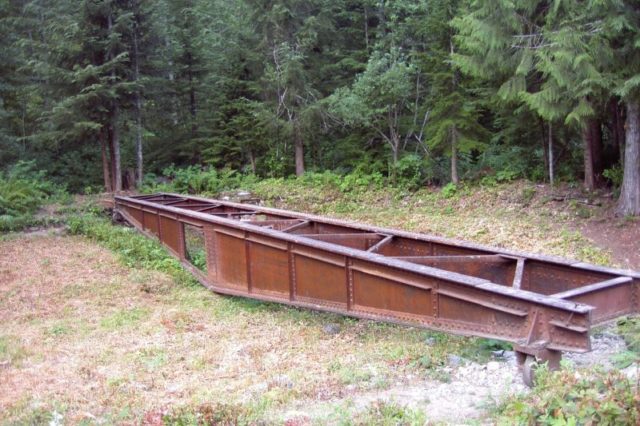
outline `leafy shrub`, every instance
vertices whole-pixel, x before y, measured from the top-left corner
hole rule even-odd
[[[384,176],[379,172],[375,172],[371,174],[365,174],[356,169],[355,171],[343,177],[339,185],[339,189],[343,192],[357,192],[372,187],[378,188],[382,187],[385,181]]]
[[[498,424],[530,424],[553,425],[598,424],[606,425],[637,424],[640,420],[640,401],[637,397],[638,393],[638,385],[632,382],[618,371],[603,372],[598,370],[577,372],[565,369],[557,372],[550,372],[542,365],[537,371],[536,385],[530,394],[512,397],[498,409],[500,416]]]
[[[68,201],[68,196],[62,188],[53,184],[47,180],[43,171],[34,171],[34,162],[18,162],[5,174],[0,174],[0,231],[16,231],[36,223],[33,215],[47,200],[56,199]]]
[[[616,165],[616,166],[611,168],[603,170],[603,176],[608,180],[609,180],[615,189],[619,189],[621,186],[623,181],[624,171],[620,165]]]
[[[146,176],[143,186],[143,192],[174,192],[196,194],[215,195],[223,191],[236,189],[244,187],[250,187],[258,181],[258,177],[252,174],[242,174],[236,171],[227,168],[219,170],[212,168],[204,168],[197,166],[191,166],[184,168],[178,168],[174,166],[163,169],[163,177],[159,178],[151,174]]]
[[[7,216],[17,216],[34,213],[41,204],[45,196],[31,181],[11,177],[6,179],[0,178],[0,215]]]
[[[336,173],[329,171],[325,171],[321,173],[311,171],[313,172],[305,172],[302,176],[298,178],[298,181],[306,185],[314,187],[323,186],[332,186],[336,187],[339,186],[341,180],[341,176]]]
[[[444,186],[441,191],[441,194],[446,198],[451,198],[457,194],[458,190],[458,189],[457,185],[452,182],[450,182]]]
[[[493,144],[481,156],[473,168],[479,170],[492,170],[496,171],[495,176],[497,182],[505,182],[513,180],[520,177],[527,177],[539,162],[534,157],[529,150],[523,147],[515,146],[506,146],[499,144]]]
[[[424,181],[423,162],[421,158],[418,155],[413,154],[402,157],[394,166],[394,170],[396,178],[396,182],[400,187],[411,190],[416,190],[421,187]]]

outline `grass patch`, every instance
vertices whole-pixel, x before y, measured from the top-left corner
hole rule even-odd
[[[136,352],[134,357],[137,363],[141,364],[147,371],[152,372],[165,365],[168,361],[168,355],[165,349],[155,347],[149,348],[143,348]]]
[[[183,407],[175,410],[171,413],[163,416],[162,420],[165,425],[180,426],[223,425],[246,425],[253,424],[264,416],[268,404],[258,402],[251,404],[230,404],[226,403],[204,404],[193,407]]]
[[[63,322],[59,322],[59,323],[47,328],[45,332],[46,335],[53,338],[57,338],[66,335],[72,334],[73,330],[67,323]]]
[[[372,371],[365,369],[356,367],[350,364],[343,364],[339,362],[334,362],[329,365],[328,372],[336,377],[344,385],[358,384],[364,382],[368,382],[373,376]]]
[[[20,342],[20,340],[15,336],[3,335],[5,336],[0,336],[0,364],[19,365],[20,362],[28,356],[28,352]]]
[[[123,309],[101,319],[100,322],[101,327],[108,330],[113,330],[125,327],[130,327],[139,323],[143,319],[147,317],[149,313],[148,309],[136,308],[130,309]]]
[[[371,404],[365,412],[356,416],[352,421],[346,424],[361,425],[399,426],[421,426],[427,424],[427,418],[425,413],[419,410],[411,409],[394,402],[389,402],[380,401]]]

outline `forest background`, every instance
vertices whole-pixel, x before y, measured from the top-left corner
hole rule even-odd
[[[24,161],[73,193],[99,189],[118,191],[186,173],[214,170],[225,176],[278,177],[318,173],[352,177],[358,181],[415,188],[430,184],[455,186],[462,180],[491,182],[524,178],[536,181],[580,183],[588,192],[611,186],[619,197],[617,214],[640,215],[640,3],[628,0],[582,1],[397,0],[82,0],[0,0],[0,166],[6,178]]]

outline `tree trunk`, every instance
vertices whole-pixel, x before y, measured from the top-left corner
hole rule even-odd
[[[295,161],[295,166],[296,176],[300,176],[304,174],[305,170],[304,161],[304,146],[299,126],[297,119],[294,123],[294,139]]]
[[[621,160],[624,154],[622,151],[624,143],[624,123],[618,102],[617,98],[612,98],[609,103],[609,112],[611,119],[612,143],[614,151]],[[619,162],[622,164],[622,161]]]
[[[193,71],[193,57],[190,51],[187,54],[187,74],[189,85],[189,99],[190,105],[189,109],[191,117],[191,138],[195,138],[197,129],[196,117],[197,115],[196,94],[195,91]]]
[[[627,118],[625,140],[624,174],[621,192],[616,211],[617,215],[630,216],[640,216],[640,102],[636,100],[628,101],[626,106]]]
[[[118,103],[118,99],[114,99],[112,106],[109,136],[110,134],[110,148],[112,171],[113,190],[116,192],[122,191],[122,177],[120,159],[120,146],[118,124],[119,107]],[[110,13],[108,15],[108,26],[109,34],[111,34],[112,28],[112,17]],[[112,84],[115,84],[117,77],[114,69],[111,74],[113,80]],[[108,52],[109,59],[113,58],[112,52]]]
[[[368,26],[369,28],[368,21],[368,9],[366,3],[364,6],[364,23],[365,39],[366,51],[369,52],[369,35]]]
[[[457,130],[454,125],[451,129],[451,180],[455,185],[459,184],[458,168],[457,159]]]
[[[254,152],[252,151],[254,150],[249,149],[248,154],[249,159],[251,168],[253,174],[256,174],[257,167],[256,166],[256,157]]]
[[[591,126],[587,123],[583,128],[583,144],[584,172],[584,183],[585,189],[590,191],[594,190],[595,186],[595,180],[593,164],[592,134],[591,130]]]
[[[397,165],[399,157],[400,143],[399,136],[391,128],[391,138],[392,160],[392,164],[391,171],[390,175],[391,181],[394,185],[397,183]]]
[[[112,185],[110,169],[110,163],[108,158],[107,149],[107,142],[105,132],[104,130],[100,130],[100,140],[102,160],[103,175],[105,191],[108,192],[112,192],[113,189]]]
[[[136,131],[136,185],[138,188],[142,186],[143,176],[143,151],[142,128],[142,101],[139,87],[137,87],[135,94],[135,109]],[[139,82],[139,58],[138,39],[137,35],[138,27],[136,23],[133,33],[134,63],[134,77],[137,85]]]
[[[113,106],[112,120],[111,125],[111,141],[113,156],[112,160],[114,173],[114,191],[118,192],[122,191],[122,177],[120,155],[120,142],[118,125],[119,107],[116,101]]]
[[[142,186],[144,169],[143,171],[143,140],[142,133],[141,110],[141,97],[139,93],[136,93],[135,105],[136,125],[136,187],[140,188]]]
[[[544,181],[548,178],[549,165],[548,160],[548,143],[545,125],[543,120],[540,118],[541,135],[541,139],[543,151]]]
[[[598,119],[592,119],[589,123],[590,127],[593,168],[594,180],[596,186],[602,186],[603,182],[603,178],[602,174],[604,170],[603,163],[603,157],[602,130],[601,121]]]
[[[109,121],[107,129],[107,137],[106,141],[109,154],[109,162],[110,184],[110,192],[113,192],[115,188],[115,174],[116,176],[115,167],[115,155],[114,146],[112,142],[112,137],[113,127],[111,121]]]
[[[551,186],[555,185],[554,184],[554,170],[553,147],[553,139],[552,122],[549,122],[548,133],[548,155],[549,177],[549,181]]]

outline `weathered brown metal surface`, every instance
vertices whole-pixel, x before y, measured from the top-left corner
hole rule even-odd
[[[459,334],[494,338],[514,343],[518,351],[555,362],[559,357],[558,351],[590,351],[590,327],[616,317],[639,312],[640,272],[607,268],[550,257],[520,253],[425,235],[373,227],[304,214],[256,206],[165,193],[134,197],[115,197],[116,210],[130,223],[148,235],[156,237],[195,274],[204,285],[216,292],[340,313],[356,317],[401,323]],[[206,253],[206,272],[199,271],[189,261],[185,244],[185,224],[200,229],[204,238]]]

